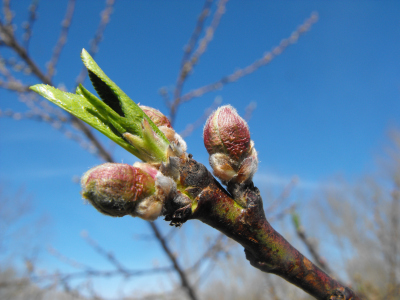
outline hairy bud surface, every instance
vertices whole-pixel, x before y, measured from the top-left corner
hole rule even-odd
[[[246,121],[238,115],[235,109],[230,104],[219,108],[209,117],[204,128],[203,135],[204,143],[207,150],[210,155],[210,164],[214,171],[214,175],[220,179],[224,184],[232,180],[240,183],[251,179],[257,168],[258,161],[256,152],[254,148],[254,144],[250,138],[250,132]]]
[[[93,168],[85,173],[81,180],[82,189],[82,196],[86,199],[100,212],[107,215],[119,217],[126,215],[138,216],[146,220],[155,220],[161,213],[163,206],[165,200],[172,195],[176,188],[176,185],[173,180],[164,176],[149,164],[143,163],[137,163],[132,166],[127,164],[111,163],[106,163]]]

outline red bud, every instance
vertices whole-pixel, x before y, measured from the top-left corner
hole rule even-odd
[[[250,148],[250,132],[247,123],[240,117],[232,106],[228,105],[219,108],[209,117],[204,128],[204,131],[203,135],[205,147],[210,155],[217,153],[227,153],[233,160],[238,161],[242,160],[249,150]]]
[[[138,202],[155,193],[155,177],[158,171],[153,168],[145,170],[127,164],[109,163],[105,163],[86,172],[82,178],[81,183],[83,189],[82,193],[83,197],[89,201],[96,209],[105,214],[113,216],[123,216],[127,214],[131,214],[134,210]]]
[[[171,124],[168,118],[158,110],[154,108],[146,106],[141,105],[139,106],[143,111],[151,120],[157,127],[164,126],[169,127],[167,128],[172,128]]]

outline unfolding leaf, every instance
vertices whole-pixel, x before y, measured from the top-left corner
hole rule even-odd
[[[30,89],[36,92],[53,103],[74,115],[91,126],[95,128],[102,133],[128,151],[140,158],[140,154],[136,148],[126,141],[122,136],[122,134],[117,134],[118,132],[112,130],[109,121],[104,118],[97,108],[86,99],[86,98],[79,94],[81,91],[76,94],[65,92],[48,85],[40,84],[30,87]]]

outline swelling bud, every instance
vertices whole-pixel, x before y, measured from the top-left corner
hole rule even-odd
[[[164,203],[173,193],[176,189],[176,185],[173,180],[164,176],[150,165],[143,163],[137,163],[132,166],[127,164],[111,163],[105,163],[89,170],[83,176],[81,180],[83,198],[87,199],[98,211],[109,216],[120,217],[127,215],[138,216],[146,220],[154,220],[161,214]]]
[[[166,137],[171,143],[175,143],[184,153],[187,149],[187,147],[186,143],[179,134],[176,133],[171,124],[168,118],[164,115],[158,110],[154,108],[146,106],[140,105],[139,106],[143,111],[160,130]]]
[[[246,121],[238,115],[235,109],[232,106],[228,105],[219,108],[209,117],[204,128],[203,134],[204,144],[210,156],[209,160],[215,176],[217,177],[225,184],[231,181],[241,183],[251,180],[257,168],[258,161],[256,152],[254,148],[254,144],[250,138],[250,132]]]

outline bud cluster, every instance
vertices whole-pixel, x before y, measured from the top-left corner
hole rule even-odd
[[[249,129],[247,123],[240,117],[232,106],[228,105],[219,108],[209,117],[204,128],[203,137],[205,146],[210,156],[209,161],[215,175],[226,185],[229,181],[240,183],[251,180],[257,169],[258,162],[257,153],[254,147],[253,141],[251,141]]]
[[[162,214],[166,201],[174,199],[183,205],[188,205],[191,201],[186,196],[177,190],[177,186],[175,181],[179,181],[179,172],[176,163],[181,158],[185,159],[187,157],[186,150],[186,144],[182,138],[174,131],[168,118],[159,111],[153,108],[145,106],[139,106],[143,111],[160,130],[171,143],[167,148],[166,156],[169,158],[167,162],[155,163],[136,163],[132,166],[127,164],[113,163],[106,163],[91,169],[83,175],[81,182],[83,198],[87,199],[97,210],[104,214],[112,216],[121,217],[126,215],[137,216],[145,220],[152,221]],[[125,139],[140,148],[142,141],[139,137],[129,133],[123,134]],[[153,134],[153,130],[147,119],[144,119],[142,123],[143,132],[145,137]],[[165,176],[158,170],[162,170]],[[148,153],[149,158],[152,153]],[[175,164],[171,164],[172,160]]]
[[[86,199],[99,211],[104,214],[112,216],[121,217],[125,215],[137,216],[145,220],[154,220],[161,215],[165,201],[176,194],[176,183],[170,178],[163,175],[156,169],[149,164],[143,163],[136,163],[132,166],[127,164],[113,163],[106,163],[93,168],[85,173],[81,180],[82,190],[82,196]]]

